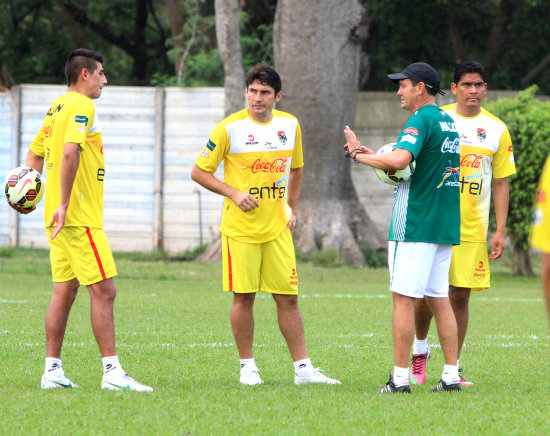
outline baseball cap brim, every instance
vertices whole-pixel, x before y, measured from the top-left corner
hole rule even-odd
[[[404,74],[402,72],[400,73],[389,74],[386,76],[396,83],[400,82],[398,81],[400,80],[410,78]]]

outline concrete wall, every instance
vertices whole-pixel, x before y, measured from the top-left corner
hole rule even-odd
[[[164,249],[170,252],[182,252],[217,237],[223,199],[196,185],[190,178],[191,167],[215,125],[223,118],[223,88],[168,88],[107,86],[96,103],[96,113],[102,130],[106,164],[104,218],[104,226],[114,251],[150,251],[156,249]],[[0,176],[2,180],[9,169],[24,163],[27,150],[42,122],[50,103],[65,91],[65,86],[41,85],[22,85],[0,95]],[[400,109],[399,98],[395,93],[369,92],[360,94],[354,128],[363,144],[375,149],[387,143],[394,142],[410,114]],[[362,165],[352,165],[352,176],[362,203],[383,234],[387,233],[393,199],[393,188],[379,181],[371,169]],[[0,245],[13,245],[47,247],[43,222],[43,202],[31,215],[19,216],[4,203],[0,208]],[[455,100],[449,91],[445,97],[438,99],[437,104],[446,104]],[[510,92],[489,92],[489,98],[515,95]],[[223,179],[223,168],[219,168],[217,176]]]

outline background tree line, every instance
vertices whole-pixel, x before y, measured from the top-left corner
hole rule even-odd
[[[3,85],[8,87],[15,83],[64,83],[63,64],[68,51],[79,46],[92,48],[104,54],[111,85],[154,85],[223,86],[224,74],[216,40],[214,0],[114,0],[108,1],[74,0],[0,0],[0,68]],[[550,94],[550,52],[547,42],[550,38],[550,3],[546,0],[431,0],[425,1],[413,0],[360,0],[367,12],[368,36],[361,44],[362,59],[359,85],[364,90],[393,90],[384,76],[390,71],[395,71],[414,60],[421,60],[432,64],[442,72],[443,83],[449,84],[455,62],[473,58],[483,63],[489,71],[489,84],[492,89],[522,89],[536,82],[543,94]],[[274,63],[272,36],[277,0],[238,0],[242,55],[245,69],[260,61]]]
[[[508,123],[515,143],[519,174],[512,183],[509,230],[518,273],[531,274],[527,241],[530,211],[542,165],[530,165],[533,147],[537,148],[538,158],[549,152],[547,129],[547,105],[538,105],[532,98],[533,88],[550,95],[550,54],[547,42],[550,35],[550,2],[546,0],[489,0],[482,2],[470,0],[283,0],[113,0],[109,2],[81,0],[1,0],[0,25],[0,87],[21,83],[65,83],[63,68],[68,51],[77,47],[92,48],[105,54],[105,68],[111,85],[226,86],[226,114],[229,102],[242,106],[243,71],[261,61],[275,65],[283,78],[285,97],[277,107],[299,116],[304,140],[304,158],[308,163],[300,201],[298,226],[294,233],[296,246],[307,256],[319,251],[337,250],[349,264],[362,266],[374,250],[385,251],[385,240],[360,202],[351,178],[349,160],[342,157],[343,126],[354,122],[358,90],[396,90],[386,76],[414,61],[425,61],[435,66],[441,73],[443,86],[449,86],[456,63],[466,59],[477,60],[487,66],[490,89],[520,89],[536,84],[513,103],[494,105],[495,114]]]

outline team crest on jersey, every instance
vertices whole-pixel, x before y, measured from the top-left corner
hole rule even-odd
[[[285,144],[286,146],[287,138],[285,132],[286,131],[277,131],[278,138],[284,146]]]
[[[458,181],[459,173],[459,168],[461,167],[455,167],[450,166],[446,167],[444,172],[442,176],[442,180],[438,186],[436,187],[439,188],[445,184],[445,186],[459,186],[460,184],[459,179]],[[452,180],[446,180],[450,177],[452,177]],[[450,160],[448,164],[451,164]]]
[[[483,142],[486,138],[486,130],[482,128],[477,128],[477,138],[479,142]]]

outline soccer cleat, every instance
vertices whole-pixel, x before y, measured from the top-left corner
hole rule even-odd
[[[328,378],[330,377],[325,376],[319,368],[313,368],[308,374],[304,376],[300,376],[295,373],[295,377],[294,382],[295,385],[310,384],[328,384],[332,385],[341,384],[339,380]]]
[[[77,388],[78,386],[71,382],[65,375],[63,369],[60,368],[53,371],[47,372],[43,374],[41,381],[41,389],[68,388]]]
[[[413,354],[411,363],[410,372],[410,382],[414,385],[420,385],[424,383],[426,379],[426,367],[427,361],[431,356],[430,349],[429,346],[427,352],[424,354]]]
[[[252,368],[254,369],[241,370],[240,377],[240,383],[245,385],[249,385],[251,386],[256,385],[263,384],[263,381],[259,375],[259,369],[257,368]]]
[[[441,379],[437,386],[432,389],[432,392],[445,391],[462,391],[461,387],[460,382],[447,384]]]
[[[127,374],[123,372],[115,371],[111,372],[103,375],[102,383],[101,385],[102,389],[114,390],[118,391],[123,390],[145,392],[152,392],[153,388],[142,384],[133,379]]]
[[[386,385],[376,390],[377,393],[387,393],[391,394],[396,393],[411,393],[410,385],[406,384],[401,386],[396,386],[393,381],[393,375],[392,371],[390,371],[389,380],[386,384]]]
[[[464,369],[460,368],[459,369],[460,385],[463,386],[472,386],[473,383],[468,381],[463,378],[461,374],[460,374],[463,370]]]

